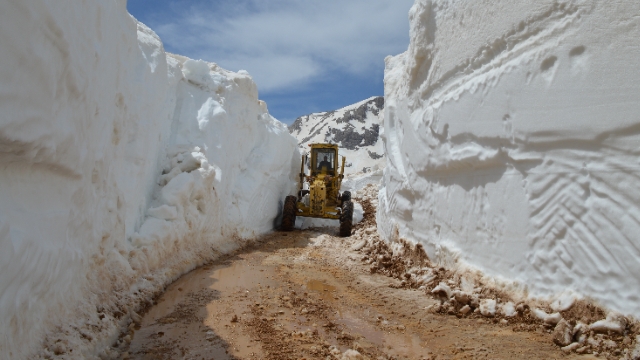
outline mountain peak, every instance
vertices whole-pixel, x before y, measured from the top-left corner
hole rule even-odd
[[[385,161],[383,144],[379,139],[379,134],[383,119],[384,99],[381,95],[369,98],[337,110],[314,113],[297,118],[289,128],[289,132],[298,139],[298,144],[301,149],[306,149],[309,143],[334,143],[339,146],[341,155],[347,155],[347,167],[352,167],[352,171],[359,172],[366,172],[375,167],[382,167]]]

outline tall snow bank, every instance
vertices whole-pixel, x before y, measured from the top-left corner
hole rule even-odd
[[[489,275],[520,282],[534,296],[546,296],[566,290],[574,290],[622,312],[640,315],[640,241],[637,236],[640,231],[640,147],[640,39],[637,35],[640,28],[640,2],[559,1],[547,0],[532,2],[495,1],[491,2],[417,0],[410,13],[411,43],[406,53],[386,59],[384,134],[389,162],[385,171],[378,212],[379,229],[388,239],[396,234],[423,244],[431,258],[444,263],[456,259],[480,269]]]
[[[128,15],[124,1],[82,2],[63,0],[55,1],[5,2],[0,13],[0,190],[0,359],[15,359],[44,357],[81,358],[110,357],[109,346],[116,341],[120,329],[137,318],[136,309],[152,294],[183,273],[221,253],[231,251],[242,244],[242,240],[272,230],[281,202],[295,180],[290,177],[297,158],[296,141],[284,126],[268,114],[265,103],[258,100],[256,86],[246,73],[231,73],[212,64],[166,54],[157,35]]]

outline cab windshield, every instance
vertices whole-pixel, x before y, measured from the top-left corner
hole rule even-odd
[[[335,150],[331,149],[314,149],[312,154],[313,162],[312,166],[316,166],[312,170],[313,172],[317,172],[319,173],[324,171],[328,174],[334,175],[335,165]]]

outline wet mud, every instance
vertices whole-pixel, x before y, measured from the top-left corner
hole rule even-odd
[[[276,232],[262,239],[258,245],[193,271],[169,286],[143,317],[138,327],[131,330],[130,346],[122,352],[122,358],[139,359],[483,359],[588,359],[590,355],[565,354],[551,342],[551,334],[543,331],[517,331],[489,319],[459,318],[429,311],[439,301],[418,290],[401,286],[401,280],[370,271],[370,266],[360,260],[361,254],[353,250],[355,240],[339,238],[333,228],[319,231]]]

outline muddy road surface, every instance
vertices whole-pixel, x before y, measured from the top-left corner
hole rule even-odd
[[[430,311],[439,302],[423,290],[403,288],[400,280],[372,271],[362,258],[357,238],[337,238],[337,228],[305,231],[275,232],[236,254],[195,270],[174,282],[146,313],[138,327],[129,334],[131,343],[122,353],[122,358],[139,359],[484,359],[589,359],[592,355],[565,354],[553,344],[550,333],[542,327],[527,331],[519,331],[507,323],[473,314],[458,317]]]

